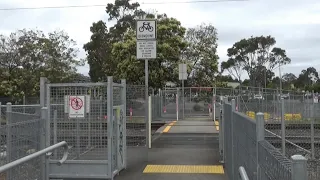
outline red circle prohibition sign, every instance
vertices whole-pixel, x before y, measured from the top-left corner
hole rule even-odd
[[[83,105],[83,102],[81,98],[75,97],[76,98],[71,98],[71,103],[70,104],[72,108],[72,109],[77,110],[81,109]]]

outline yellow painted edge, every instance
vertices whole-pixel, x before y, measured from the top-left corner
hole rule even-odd
[[[224,174],[224,169],[222,165],[147,165],[144,170],[143,173],[180,173],[199,174]]]
[[[215,127],[218,132],[219,130],[219,122],[217,121],[215,121]]]
[[[169,132],[169,131],[171,128],[176,122],[177,121],[171,121],[173,122],[169,123],[170,124],[166,126],[162,132],[162,133],[166,133]]]

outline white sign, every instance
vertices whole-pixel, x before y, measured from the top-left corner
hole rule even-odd
[[[187,78],[187,68],[186,64],[179,64],[179,80],[186,80]]]
[[[155,40],[156,38],[156,20],[137,20],[136,32],[136,36],[137,40]]]
[[[318,96],[314,96],[314,103],[318,103]]]
[[[147,41],[146,40],[144,41],[137,41],[137,59],[155,59],[156,57],[156,42],[155,40],[149,41],[151,40]]]
[[[85,116],[85,96],[69,96],[69,118],[84,118]]]

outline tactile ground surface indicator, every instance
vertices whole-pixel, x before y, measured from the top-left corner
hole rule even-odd
[[[224,174],[224,170],[222,166],[220,165],[147,165],[143,172],[144,173],[186,173],[197,174],[201,173],[208,174]]]

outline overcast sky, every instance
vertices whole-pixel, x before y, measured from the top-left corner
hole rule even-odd
[[[164,13],[181,21],[185,27],[193,27],[202,23],[210,23],[216,27],[218,31],[218,54],[220,57],[220,61],[226,60],[226,50],[233,45],[234,42],[251,36],[270,35],[276,38],[277,46],[283,48],[287,51],[287,55],[292,59],[292,63],[282,68],[282,72],[292,72],[296,74],[300,73],[302,69],[312,66],[320,71],[320,0],[253,0],[237,2],[193,3],[177,4],[142,4],[150,2],[173,2],[169,0],[138,0],[143,10],[156,10],[160,13]],[[101,19],[107,21],[108,16],[105,12],[105,7],[89,7],[85,8],[40,9],[34,10],[1,10],[0,13],[1,20],[0,33],[6,35],[18,29],[27,28],[37,28],[46,32],[53,31],[57,29],[65,30],[71,37],[76,40],[80,50],[79,57],[85,57],[85,53],[82,48],[84,43],[88,42],[91,36],[89,29],[92,23]],[[115,2],[112,0],[57,0],[53,1],[45,0],[0,0],[0,8],[31,7],[54,6],[86,5],[105,4]],[[79,68],[79,71],[84,74],[88,74],[89,66]],[[174,0],[174,2],[189,1],[194,0]]]

